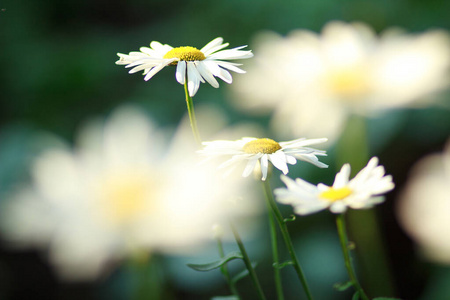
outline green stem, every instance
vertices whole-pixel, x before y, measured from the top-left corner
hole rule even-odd
[[[349,210],[346,216],[348,223],[347,229],[349,234],[358,246],[358,250],[357,256],[361,269],[361,277],[364,281],[366,291],[370,294],[379,294],[390,295],[395,293],[395,287],[388,256],[377,216],[375,208],[368,210]],[[366,165],[370,157],[369,144],[367,133],[367,121],[363,116],[353,115],[348,119],[346,127],[337,145],[338,169],[345,163],[350,163],[352,170],[351,176],[353,176]]]
[[[230,276],[227,265],[225,264],[220,268],[222,273],[224,276],[227,283],[228,284],[233,295],[239,296],[238,292]],[[223,248],[223,245],[221,240],[220,237],[217,237],[217,242],[219,254],[222,259],[225,256]]]
[[[151,262],[149,259],[148,253],[140,252],[134,255],[129,262],[129,266],[131,270],[135,280],[134,284],[135,284],[133,293],[130,298],[134,300],[142,300],[147,299],[149,295],[153,295],[155,299],[162,299],[161,290],[162,283],[159,279],[161,278],[157,274],[157,257],[153,257]]]
[[[250,260],[243,243],[236,229],[232,223],[230,221],[230,226],[238,246],[243,257],[243,259],[252,281],[258,294],[259,298],[259,299],[264,300],[266,299],[263,292],[260,284]]]
[[[273,212],[278,223],[285,243],[289,253],[295,270],[303,287],[308,299],[312,300],[313,298],[309,288],[305,277],[298,261],[287,227],[283,217],[278,207],[273,198],[273,197],[269,182],[267,180],[263,182],[264,184],[264,189],[267,200]]]
[[[271,210],[271,205],[269,200],[266,196],[266,202],[268,210],[268,215],[270,228],[271,240],[271,244],[273,257],[274,275],[274,279],[276,288],[277,296],[279,300],[283,300],[284,298],[282,285],[280,268],[278,268],[279,262],[279,257],[277,241],[277,235],[275,221],[273,212]]]
[[[197,123],[195,115],[193,101],[192,97],[190,97],[187,85],[187,77],[185,82],[184,87],[186,97],[186,101],[190,122],[191,128],[195,139],[198,145],[201,147],[202,143],[197,125]]]
[[[344,215],[339,213],[336,217],[336,223],[341,246],[343,253],[346,268],[350,279],[352,283],[355,288],[359,293],[360,298],[364,300],[369,300],[368,296],[366,295],[359,282],[355,274],[354,270],[350,256],[348,246],[348,241],[345,224]]]

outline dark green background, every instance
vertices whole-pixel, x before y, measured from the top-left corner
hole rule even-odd
[[[175,126],[186,111],[182,86],[174,81],[174,69],[166,68],[146,83],[139,74],[129,75],[123,67],[114,65],[117,52],[128,53],[155,40],[175,46],[190,45],[200,48],[215,37],[221,36],[233,47],[251,43],[253,35],[262,30],[272,30],[284,35],[296,27],[319,31],[329,20],[364,21],[378,32],[388,27],[399,26],[411,32],[420,32],[434,28],[450,29],[450,1],[442,0],[416,1],[396,0],[349,1],[323,0],[284,1],[251,0],[145,1],[141,0],[119,1],[1,0],[0,5],[0,86],[0,197],[7,194],[16,182],[27,178],[26,168],[30,160],[39,150],[32,142],[34,135],[45,130],[72,142],[81,123],[93,117],[106,116],[113,109],[125,103],[137,103],[162,126]],[[371,125],[373,150],[371,154],[379,156],[389,173],[393,175],[397,188],[377,210],[386,240],[394,277],[395,295],[407,299],[448,299],[450,292],[439,291],[439,281],[449,277],[447,267],[432,265],[422,260],[410,240],[399,227],[393,212],[396,196],[405,182],[411,165],[425,154],[442,150],[450,131],[449,94],[443,96],[444,108],[433,108],[395,112],[386,117],[393,125],[381,132],[376,121]],[[48,266],[44,257],[35,251],[16,252],[2,248],[0,254],[0,299],[127,299],[135,281],[129,268],[119,269],[108,278],[90,284],[69,284],[60,281]],[[335,273],[342,281],[343,266],[331,216],[326,212],[295,221],[290,227],[295,238],[305,241],[299,252],[300,257],[312,258],[305,262],[305,269],[312,278],[312,288],[318,299],[348,299],[350,294],[334,292],[331,286],[336,280]],[[178,258],[161,258],[155,268],[164,294],[163,299],[208,299],[212,296],[227,294],[226,287],[216,272],[217,280],[207,281],[208,273],[194,274],[184,266],[185,261]],[[257,118],[235,111],[228,101],[227,84],[222,82],[218,90],[203,83],[195,98],[196,104],[211,103],[227,113],[232,123],[252,119],[266,126],[267,118]],[[249,245],[251,252],[261,263],[257,269],[268,292],[272,293],[269,244],[263,230]],[[287,299],[297,299],[300,288],[291,271],[286,269],[282,273],[286,281]],[[252,300],[253,295],[250,282],[243,280],[238,287]],[[312,167],[309,180],[330,182],[331,178],[318,177]],[[382,146],[375,144],[374,139],[383,134],[388,137]],[[195,279],[190,288],[183,281],[183,277]],[[430,291],[430,281],[438,286],[436,291]],[[236,268],[242,267],[234,261]]]

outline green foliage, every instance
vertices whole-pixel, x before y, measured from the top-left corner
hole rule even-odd
[[[195,270],[200,271],[208,271],[219,268],[228,262],[235,259],[243,259],[243,257],[241,253],[237,251],[233,252],[231,252],[219,260],[212,262],[204,264],[187,264],[187,266]]]
[[[275,263],[274,262],[273,267],[277,269],[281,269],[289,265],[293,265],[294,264],[293,261],[286,261],[282,263]]]
[[[213,300],[237,300],[241,299],[239,297],[234,295],[229,295],[231,296],[216,296],[210,299]]]
[[[247,268],[246,268],[232,277],[232,282],[235,283],[240,280],[249,275],[249,272]],[[252,267],[256,269],[257,263],[254,263],[256,262],[252,263]]]
[[[348,281],[343,283],[338,283],[334,284],[333,288],[339,291],[344,291],[348,289],[349,287],[353,286],[353,282],[352,281]]]
[[[291,215],[289,218],[285,218],[284,221],[285,223],[295,221],[296,220],[296,216],[295,215]]]
[[[356,291],[353,295],[352,300],[359,300],[360,299],[360,295],[359,291]]]

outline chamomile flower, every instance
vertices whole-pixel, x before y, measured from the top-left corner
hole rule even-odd
[[[223,43],[223,38],[219,37],[210,42],[201,49],[189,46],[179,47],[174,47],[154,41],[150,42],[150,47],[141,47],[139,51],[130,52],[128,55],[120,53],[116,54],[121,58],[115,64],[123,65],[127,68],[132,68],[129,73],[143,72],[145,82],[150,79],[163,68],[170,65],[176,66],[176,79],[181,85],[187,83],[189,94],[192,98],[196,93],[201,83],[207,82],[213,87],[218,88],[219,84],[215,78],[217,77],[228,83],[232,83],[232,77],[228,70],[240,73],[245,73],[245,71],[239,68],[240,64],[228,62],[225,60],[245,59],[253,56],[252,52],[241,50],[247,46],[242,46],[226,50],[221,50],[229,45],[229,43]]]
[[[450,210],[450,196],[449,192],[450,176],[450,139],[443,152],[431,154],[423,158],[414,165],[409,175],[408,180],[397,202],[397,216],[400,224],[405,231],[419,247],[426,258],[439,263],[450,264],[450,236],[449,234],[450,222],[449,214]]]
[[[295,214],[305,215],[317,212],[327,208],[334,213],[342,213],[346,211],[348,207],[355,209],[362,209],[369,208],[384,201],[384,199],[381,195],[393,189],[394,184],[390,175],[385,176],[384,166],[378,165],[378,158],[373,157],[368,163],[353,179],[349,179],[351,169],[349,164],[345,164],[336,175],[333,185],[331,187],[323,184],[314,185],[298,178],[295,181],[285,176],[281,177],[282,181],[286,184],[287,188],[280,188],[273,190],[279,203],[293,205]]]
[[[432,30],[418,34],[412,34],[392,28],[385,31],[379,35],[368,25],[361,23],[346,23],[334,21],[325,25],[321,33],[317,33],[301,29],[294,30],[285,37],[274,33],[259,34],[253,49],[259,53],[247,66],[247,75],[231,87],[236,93],[235,102],[237,106],[252,113],[256,112],[273,114],[272,125],[277,134],[285,136],[302,136],[306,134],[316,136],[327,136],[331,144],[338,139],[349,117],[353,114],[365,116],[376,116],[393,109],[428,104],[435,94],[449,87],[450,53],[450,34],[443,30]]]
[[[215,166],[199,164],[194,145],[185,142],[183,150],[166,147],[164,131],[158,128],[144,115],[135,109],[120,109],[104,124],[93,123],[82,131],[74,150],[63,147],[51,147],[36,157],[31,168],[31,182],[26,184],[7,200],[3,201],[0,211],[0,231],[4,240],[12,247],[30,247],[44,249],[59,275],[68,280],[89,280],[105,274],[110,268],[121,261],[136,255],[159,253],[173,253],[182,254],[196,250],[210,240],[211,235],[210,228],[217,223],[228,223],[228,218],[249,221],[248,217],[256,212],[255,205],[251,203],[251,189],[241,189],[246,182],[214,175]],[[245,197],[241,197],[245,190]]]
[[[318,160],[317,156],[326,156],[325,151],[307,147],[307,146],[326,142],[327,138],[311,139],[306,139],[302,138],[286,142],[277,142],[268,138],[263,138],[245,137],[239,140],[233,141],[222,140],[207,142],[203,142],[204,148],[198,152],[205,155],[213,157],[231,157],[221,164],[218,168],[235,167],[242,162],[246,162],[245,168],[242,174],[243,178],[249,176],[256,167],[259,161],[262,175],[262,181],[266,180],[269,166],[269,161],[284,174],[288,174],[288,164],[296,164],[297,160],[303,160],[321,168],[329,167]]]

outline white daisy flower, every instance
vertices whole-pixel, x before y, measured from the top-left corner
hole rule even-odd
[[[2,199],[0,214],[0,230],[8,245],[18,247],[34,247],[44,249],[59,275],[68,280],[80,280],[93,279],[105,274],[114,264],[137,254],[170,253],[182,254],[199,249],[211,238],[211,227],[217,223],[227,223],[229,218],[250,221],[249,216],[258,212],[256,206],[252,202],[252,191],[244,181],[229,177],[225,180],[220,176],[214,176],[215,167],[210,165],[199,165],[198,157],[195,153],[195,144],[184,143],[183,148],[175,149],[165,147],[164,131],[156,128],[142,113],[134,109],[118,110],[105,124],[94,123],[83,131],[75,149],[51,147],[36,158],[31,169],[31,181],[9,199]]]
[[[271,161],[274,166],[285,174],[289,172],[287,164],[296,164],[297,160],[303,160],[321,168],[329,167],[318,160],[317,156],[327,156],[325,151],[307,147],[307,146],[316,144],[326,142],[327,138],[311,139],[306,139],[302,138],[286,142],[277,142],[268,138],[263,138],[245,137],[239,140],[233,141],[220,140],[209,142],[203,142],[204,148],[198,153],[214,157],[232,157],[220,165],[218,168],[235,167],[243,161],[248,161],[242,174],[243,178],[249,176],[256,167],[258,162],[260,162],[262,177],[262,181],[266,180],[269,166],[267,162]]]
[[[280,188],[273,190],[279,203],[293,205],[295,214],[304,215],[314,213],[327,208],[334,213],[344,213],[348,207],[355,209],[362,209],[369,208],[384,201],[384,197],[379,196],[395,188],[390,175],[385,176],[384,166],[378,165],[378,158],[373,157],[368,163],[353,179],[349,180],[350,173],[351,169],[349,164],[345,164],[336,175],[333,185],[330,187],[320,183],[316,186],[298,178],[295,181],[285,176],[281,177],[282,181],[286,184],[287,188]]]
[[[273,113],[272,125],[279,135],[292,136],[301,136],[308,135],[329,137],[330,144],[338,139],[350,115],[375,116],[392,109],[418,105],[435,94],[449,87],[450,53],[450,35],[444,30],[432,30],[419,34],[411,34],[395,29],[389,29],[378,36],[370,26],[360,23],[346,23],[334,21],[325,25],[321,33],[317,33],[306,30],[294,30],[285,37],[274,33],[259,34],[253,49],[259,53],[247,66],[247,75],[231,88],[236,92],[235,102],[237,106],[250,112]]]
[[[176,66],[176,80],[181,84],[187,83],[189,94],[192,98],[196,93],[201,83],[207,82],[213,87],[218,88],[219,84],[214,77],[218,77],[227,83],[232,83],[232,76],[227,70],[233,71],[239,73],[245,73],[245,71],[239,68],[240,64],[228,62],[223,60],[228,60],[243,59],[253,57],[252,52],[240,50],[247,46],[242,46],[231,49],[219,51],[229,45],[229,43],[223,43],[223,38],[219,37],[210,42],[202,48],[200,50],[194,47],[187,46],[174,48],[166,44],[164,45],[156,41],[150,42],[150,48],[146,47],[141,47],[139,52],[135,51],[128,54],[117,53],[120,58],[115,64],[123,65],[127,68],[132,68],[129,72],[130,74],[142,71],[146,82],[162,69],[167,66],[171,65]]]
[[[415,242],[426,258],[439,263],[450,264],[450,236],[449,234],[450,222],[449,214],[450,210],[450,196],[449,192],[450,178],[450,139],[443,152],[431,154],[423,158],[412,167],[407,183],[399,196],[396,209],[398,219],[402,227],[405,231]]]

